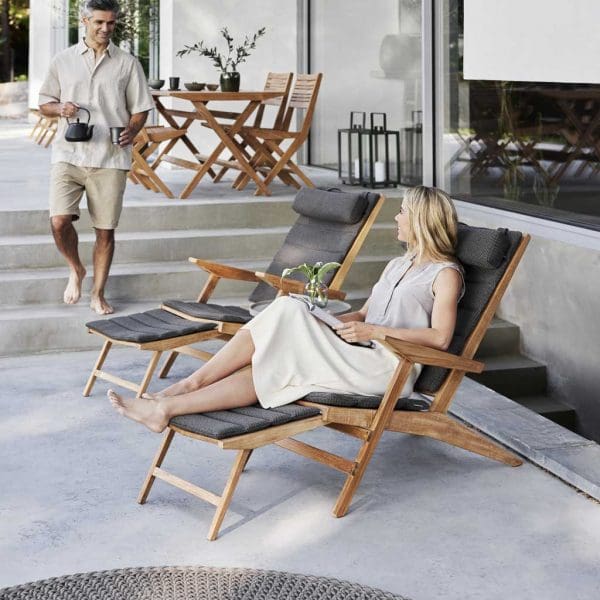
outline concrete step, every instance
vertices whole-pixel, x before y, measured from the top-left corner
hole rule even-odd
[[[140,301],[119,301],[114,303],[115,313],[101,318],[89,309],[89,298],[84,296],[77,305],[37,305],[33,311],[30,307],[8,307],[0,311],[0,356],[13,356],[40,353],[50,353],[72,350],[101,349],[101,337],[87,333],[85,323],[102,318],[110,318],[114,316],[122,316],[160,307],[160,299],[152,299]],[[369,291],[362,289],[350,292],[347,299],[353,308],[362,305]],[[214,301],[219,303],[245,305],[248,296],[226,296],[217,295]]]
[[[577,428],[577,418],[576,411],[570,406],[560,400],[548,395],[538,395],[534,396],[525,396],[513,398],[514,401],[523,406],[568,429],[575,432]]]
[[[196,266],[186,261],[166,261],[147,263],[116,264],[112,267],[105,294],[109,299],[180,298],[192,299],[199,293],[207,278],[207,274]],[[41,269],[15,269],[0,271],[0,305],[7,306],[46,304],[53,301],[60,304],[68,275],[68,269],[64,267]],[[390,257],[368,256],[358,256],[346,279],[344,290],[369,286],[373,285]],[[217,286],[218,293],[222,295],[249,295],[253,284],[222,279]],[[269,263],[266,259],[247,260],[228,259],[217,261],[253,271],[266,269]],[[92,283],[91,271],[84,281],[83,292],[89,294]]]
[[[262,227],[256,228],[203,229],[118,232],[114,263],[158,262],[163,261],[185,261],[190,256],[225,259],[243,257],[270,259],[280,247],[287,232],[288,227]],[[64,260],[56,248],[50,235],[32,235],[28,236],[0,236],[0,264],[5,269],[18,269],[60,267],[64,265]],[[363,247],[363,252],[367,254],[380,255],[390,254],[394,245],[395,226],[375,223]],[[84,233],[79,236],[80,255],[84,264],[90,264],[94,240],[93,233]]]
[[[518,354],[520,345],[520,327],[502,319],[495,317],[489,327],[484,337],[476,354],[476,358],[480,358],[485,361],[486,357],[511,354]]]
[[[485,358],[485,370],[480,374],[469,374],[471,378],[505,396],[515,398],[519,396],[538,395],[544,394],[546,390],[546,365],[540,363],[522,355],[513,354],[493,356]]]
[[[130,200],[126,198],[118,229],[119,232],[128,232],[139,231],[141,226],[146,231],[201,229],[217,229],[251,227],[261,227],[268,223],[271,227],[281,227],[290,226],[298,215],[291,209],[293,198],[258,198],[246,196],[232,199],[188,200],[167,200],[160,198],[154,201]],[[41,235],[50,233],[48,210],[0,209],[0,236],[9,235]],[[393,217],[397,213],[400,203],[398,199],[391,199],[384,204],[377,221],[381,223],[393,223]],[[91,231],[92,226],[87,208],[82,206],[80,219],[76,224],[77,229],[82,233]]]

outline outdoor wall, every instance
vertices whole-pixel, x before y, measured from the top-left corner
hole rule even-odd
[[[202,40],[210,47],[216,46],[225,51],[225,41],[218,31],[226,26],[236,41],[243,41],[244,36],[252,34],[262,27],[266,27],[266,35],[258,40],[256,48],[246,62],[239,65],[242,89],[263,89],[267,72],[294,72],[298,71],[297,4],[295,0],[283,2],[276,0],[256,0],[249,2],[242,0],[205,0],[201,3],[190,0],[161,0],[160,27],[160,77],[168,82],[169,76],[180,76],[182,89],[183,83],[192,81],[218,83],[220,73],[213,65],[210,59],[196,55],[189,55],[182,58],[175,57],[177,50]],[[215,136],[208,130],[195,123],[191,129],[191,138],[202,153],[214,149]],[[189,109],[189,103],[177,101],[173,106]],[[229,103],[224,109],[235,110]],[[177,150],[184,157],[184,150]]]
[[[38,107],[38,93],[53,56],[58,52],[66,48],[68,44],[67,16],[67,0],[30,0],[29,42],[29,65],[28,69],[29,89],[29,107],[34,108]]]
[[[499,310],[499,316],[519,326],[521,331],[522,351],[527,355],[548,365],[549,393],[576,409],[579,431],[585,436],[600,442],[600,370],[599,366],[600,338],[599,298],[600,294],[600,241],[594,231],[575,233],[562,228],[563,241],[534,235]],[[502,212],[485,214],[481,209],[458,202],[460,218],[469,224],[493,227],[507,227],[527,232],[535,232],[536,228],[532,219],[528,222],[519,215]]]

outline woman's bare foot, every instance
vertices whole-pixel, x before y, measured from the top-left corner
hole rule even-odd
[[[74,304],[78,302],[81,296],[81,292],[82,282],[86,274],[85,268],[82,265],[79,269],[70,271],[68,282],[63,295],[63,301],[67,304]]]
[[[109,401],[119,414],[138,422],[144,425],[152,431],[159,433],[163,431],[168,424],[168,418],[160,404],[157,400],[146,398],[125,399],[120,395],[111,389],[107,393]]]
[[[103,296],[104,295],[100,295],[92,294],[90,303],[90,307],[99,315],[112,314],[114,311],[113,307],[107,303]]]

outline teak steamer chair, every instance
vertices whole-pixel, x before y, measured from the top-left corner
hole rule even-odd
[[[516,232],[460,226],[457,255],[465,267],[466,293],[459,304],[456,330],[447,352],[387,337],[384,343],[401,359],[383,397],[339,394],[313,393],[296,403],[272,409],[262,409],[258,405],[233,410],[180,416],[171,420],[141,489],[137,502],[145,504],[156,477],[217,506],[208,535],[209,541],[216,538],[240,476],[254,449],[273,443],[345,473],[346,479],[333,510],[334,517],[344,516],[384,430],[430,437],[512,466],[523,464],[518,457],[470,427],[448,415],[448,409],[459,385],[466,373],[483,371],[484,364],[473,359],[529,241],[529,236]],[[165,471],[161,466],[176,433],[236,452],[236,457],[223,492],[219,496]],[[323,426],[360,439],[362,443],[357,456],[350,460],[296,440],[291,436]],[[430,396],[430,402],[398,398],[414,363],[425,365],[414,389]]]
[[[88,332],[102,336],[105,341],[83,392],[83,396],[89,396],[95,382],[99,378],[132,390],[140,397],[146,391],[163,351],[172,351],[160,372],[160,377],[166,377],[178,354],[191,355],[204,361],[213,355],[190,345],[214,339],[229,340],[245,322],[253,318],[249,309],[241,306],[224,306],[208,302],[221,278],[258,283],[249,297],[249,303],[268,302],[279,294],[292,292],[303,293],[304,282],[291,278],[281,279],[283,268],[305,263],[336,261],[342,264],[328,280],[330,298],[342,299],[346,296],[341,287],[384,202],[384,196],[367,192],[351,193],[306,188],[298,192],[292,206],[298,217],[265,273],[257,273],[231,266],[195,258],[188,259],[208,273],[208,278],[195,303],[168,299],[161,308],[123,317],[114,317],[87,323]],[[128,346],[153,352],[141,383],[130,381],[107,372],[102,368],[112,345]]]

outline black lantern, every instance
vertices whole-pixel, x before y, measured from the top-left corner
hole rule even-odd
[[[399,131],[391,131],[387,129],[387,117],[385,113],[370,113],[370,128],[365,128],[366,113],[353,111],[350,115],[350,129],[338,129],[338,176],[344,184],[367,186],[372,188],[381,187],[397,186],[400,182],[400,150]]]
[[[402,149],[403,153],[402,160],[403,184],[408,185],[413,185],[421,183],[422,179],[422,140],[423,136],[422,111],[416,110],[412,112],[412,126],[407,128],[402,129],[403,138],[402,143]]]

